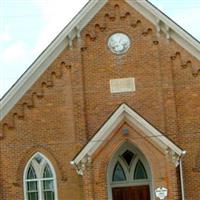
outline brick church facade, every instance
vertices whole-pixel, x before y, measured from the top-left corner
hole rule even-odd
[[[165,200],[200,200],[200,194],[200,43],[147,1],[117,0],[95,0],[89,2],[38,58],[1,100],[0,159],[0,200],[112,200],[153,200],[159,199],[159,190],[162,190]]]

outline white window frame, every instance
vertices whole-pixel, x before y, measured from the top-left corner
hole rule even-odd
[[[28,198],[27,193],[28,195],[27,188],[27,182],[36,181],[37,181],[38,185],[38,200],[44,200],[42,196],[43,196],[43,194],[42,181],[49,180],[53,180],[54,186],[55,200],[58,200],[57,185],[57,180],[55,171],[53,166],[49,160],[46,156],[39,152],[37,152],[30,158],[25,167],[23,175],[24,194],[24,200],[28,200]],[[53,175],[53,178],[40,178],[28,180],[27,180],[26,176],[27,177],[28,170],[30,166],[30,165],[32,161],[33,167],[35,170],[35,174],[36,172],[37,177],[42,177],[42,173],[44,170],[45,164],[46,162],[49,166]],[[41,168],[38,167],[38,163],[35,162],[34,159],[37,155],[39,155],[45,160],[41,161],[44,162],[44,163]]]

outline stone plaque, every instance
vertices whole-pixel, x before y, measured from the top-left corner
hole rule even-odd
[[[135,79],[133,78],[123,78],[119,79],[111,79],[110,82],[110,89],[111,93],[116,93],[131,92],[135,91]]]

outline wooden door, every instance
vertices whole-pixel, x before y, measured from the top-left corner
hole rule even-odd
[[[130,187],[117,187],[112,189],[113,200],[150,200],[150,193],[149,186],[132,186]]]

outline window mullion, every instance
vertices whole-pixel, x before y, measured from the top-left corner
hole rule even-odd
[[[43,192],[42,187],[42,180],[40,178],[38,181],[38,190],[39,196],[39,200],[43,200],[43,197],[42,190]]]

